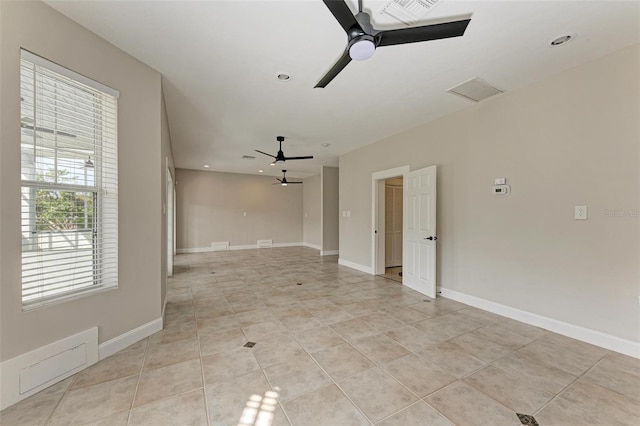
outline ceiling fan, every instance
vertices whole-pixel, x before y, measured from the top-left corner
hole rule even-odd
[[[362,61],[370,58],[374,53],[376,48],[386,46],[441,39],[462,36],[471,20],[467,19],[436,24],[391,30],[376,30],[371,24],[370,14],[363,12],[362,0],[358,0],[358,13],[354,16],[344,0],[322,0],[347,34],[348,42],[346,50],[334,65],[320,81],[316,84],[315,88],[324,88],[341,72],[352,59]]]
[[[286,176],[286,174],[287,170],[282,170],[283,174],[283,178],[282,179],[278,178],[275,179],[280,183],[275,183],[271,185],[277,185],[286,186],[289,184],[301,184],[304,182],[298,181],[287,181]]]
[[[282,143],[285,139],[284,136],[277,136],[277,140],[279,143],[279,150],[275,156],[259,150],[254,150],[257,152],[274,158],[274,160],[270,165],[274,165],[279,162],[284,162],[287,160],[296,160],[313,159],[313,156],[309,156],[287,157],[285,156],[282,150]]]

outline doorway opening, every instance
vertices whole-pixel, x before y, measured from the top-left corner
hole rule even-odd
[[[379,229],[380,233],[384,232],[385,240],[384,248],[385,252],[385,272],[381,275],[387,278],[402,283],[402,256],[403,234],[403,176],[385,179],[384,210],[384,230]]]
[[[396,168],[372,173],[372,223],[373,227],[372,250],[372,267],[374,274],[402,283],[403,245],[403,175],[409,171],[409,165]]]

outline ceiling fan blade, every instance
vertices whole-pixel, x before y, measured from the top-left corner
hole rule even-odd
[[[276,178],[277,181],[281,182],[283,181],[279,178]]]
[[[313,156],[300,156],[298,157],[285,157],[285,160],[300,160],[309,159],[313,159]]]
[[[292,182],[290,181],[286,183],[291,184],[302,184],[303,182],[296,181]]]
[[[323,88],[333,80],[346,66],[351,60],[347,49],[334,65],[316,85],[314,88]]]
[[[382,31],[377,35],[380,39],[378,46],[386,46],[410,43],[455,37],[463,35],[471,19],[463,20],[417,27],[392,30]]]
[[[346,33],[355,26],[361,29],[359,24],[355,18],[354,14],[353,14],[344,0],[322,0],[344,30]]]
[[[270,156],[271,157],[275,159],[276,157],[276,156],[269,154],[265,152],[259,150],[255,150],[255,151],[264,155]]]

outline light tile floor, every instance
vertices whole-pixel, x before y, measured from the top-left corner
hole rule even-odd
[[[386,278],[402,283],[402,266],[397,266],[395,267],[389,267],[385,268],[385,273],[381,275],[382,277]]]
[[[283,248],[182,255],[176,257],[176,272],[169,284],[164,330],[35,395],[0,413],[1,425],[281,425],[471,425],[521,425],[516,413],[533,415],[540,426],[563,425],[640,425],[640,361],[442,298],[433,301],[388,279],[371,276],[336,264],[336,257],[320,257],[315,250],[304,248]],[[253,349],[244,345],[254,341]]]

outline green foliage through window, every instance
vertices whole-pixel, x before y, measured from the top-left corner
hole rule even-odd
[[[71,230],[92,229],[94,222],[94,200],[95,196],[94,192],[84,192],[48,189],[34,189],[35,194],[36,214],[36,231],[52,231]],[[61,183],[73,183],[66,176],[68,170],[58,170],[56,182]],[[55,174],[55,170],[51,169],[46,175],[38,175],[37,181],[52,181]]]

